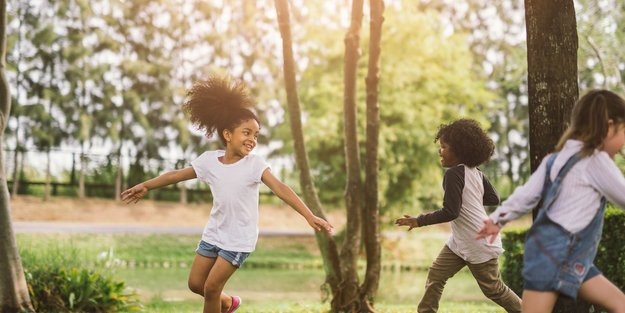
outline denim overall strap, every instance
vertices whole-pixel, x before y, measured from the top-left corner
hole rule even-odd
[[[562,181],[571,168],[581,159],[581,155],[578,153],[571,156],[557,174],[556,178],[552,182],[551,178],[551,170],[558,154],[559,153],[555,153],[550,156],[547,162],[546,167],[545,179],[543,187],[542,196],[542,204],[538,215],[536,219],[538,220],[541,215],[545,214],[549,209],[557,197],[558,193],[559,193]]]
[[[570,169],[583,157],[579,153],[570,157],[552,182],[549,175],[556,156],[555,154],[548,159],[545,183],[543,190],[543,202],[540,211],[527,235],[525,248],[523,276],[525,281],[524,289],[544,291],[556,291],[572,298],[576,298],[578,289],[584,281],[601,273],[593,264],[601,236],[606,200],[602,197],[600,206],[595,216],[585,228],[576,233],[572,233],[550,219],[547,213],[559,193],[563,179]]]

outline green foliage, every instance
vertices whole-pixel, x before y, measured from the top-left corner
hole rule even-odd
[[[31,267],[25,270],[29,291],[34,308],[38,312],[104,312],[137,311],[141,308],[134,299],[135,294],[127,290],[124,282],[115,281],[92,270],[85,269],[69,268],[55,264]]]
[[[518,295],[521,296],[523,289],[523,284],[522,271],[523,265],[524,245],[527,229],[504,229],[502,239],[502,244],[505,251],[503,255],[505,260],[502,263],[501,273],[503,281]]]
[[[137,301],[135,293],[127,288],[124,282],[113,280],[108,274],[104,274],[94,269],[85,267],[85,261],[89,260],[88,254],[95,255],[93,245],[84,247],[80,250],[71,243],[67,244],[60,240],[24,240],[25,236],[17,236],[20,243],[20,253],[22,257],[29,291],[36,312],[102,312],[137,311],[141,308]]]
[[[604,225],[601,242],[599,247],[595,264],[618,288],[625,291],[625,245],[622,244],[625,242],[625,213],[621,210],[610,206],[606,210],[604,221]]]
[[[609,206],[606,210],[604,218],[604,224],[601,242],[594,263],[602,272],[604,276],[614,283],[620,290],[625,290],[625,248],[622,243],[625,242],[625,214],[622,210]],[[502,241],[503,247],[506,251],[504,254],[505,258],[502,267],[502,278],[510,288],[520,295],[523,288],[523,280],[522,276],[524,243],[527,229],[514,229],[510,230],[504,230]]]
[[[407,206],[413,211],[421,209],[435,209],[430,204],[440,202],[442,173],[437,154],[437,146],[433,142],[435,132],[440,124],[461,117],[471,117],[480,120],[486,129],[489,125],[483,114],[484,109],[489,108],[493,95],[486,88],[483,80],[471,70],[473,59],[464,35],[444,35],[444,25],[436,14],[424,13],[410,7],[403,8],[400,13],[394,6],[385,11],[384,34],[382,40],[382,59],[379,102],[381,123],[379,145],[380,175],[379,179],[382,207],[386,209],[394,207]],[[315,183],[324,202],[335,204],[342,202],[345,177],[342,98],[343,92],[343,32],[313,21],[306,30],[306,54],[309,58],[309,66],[303,71],[299,86],[304,118],[305,137]],[[358,99],[360,116],[358,125],[361,160],[364,160],[365,127],[364,118],[365,93],[363,84],[358,83]],[[367,69],[367,49],[363,48],[364,55],[359,59],[358,82],[364,81]],[[292,145],[288,125],[281,125],[284,129],[276,132],[285,142],[284,153],[288,153]],[[363,31],[362,47],[367,47],[368,35]],[[403,47],[420,47],[416,49],[407,49]]]

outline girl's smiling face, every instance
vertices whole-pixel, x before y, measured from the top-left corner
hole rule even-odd
[[[447,168],[455,166],[459,164],[459,160],[458,159],[454,154],[450,146],[442,139],[439,140],[440,147],[438,151],[440,158],[441,164],[443,167],[447,167]]]
[[[245,120],[235,128],[232,132],[228,130],[224,130],[224,136],[227,142],[227,149],[242,157],[247,156],[256,146],[259,133],[260,127],[257,121],[253,119]]]

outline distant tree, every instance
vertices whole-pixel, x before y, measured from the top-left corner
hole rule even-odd
[[[0,152],[0,311],[9,313],[28,312],[34,312],[29,295],[27,286],[12,227],[10,211],[9,195],[7,185],[6,176],[4,172],[5,166],[4,154]],[[0,151],[3,151],[4,141],[4,132],[7,125],[11,107],[11,101],[10,92],[6,75],[6,64],[5,60],[6,56],[6,0],[1,0],[0,3]]]

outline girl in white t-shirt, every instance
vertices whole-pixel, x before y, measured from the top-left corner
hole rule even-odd
[[[504,224],[530,211],[541,202],[538,214],[526,236],[523,266],[524,289],[522,297],[522,312],[551,312],[560,294],[574,299],[580,297],[611,312],[625,312],[625,294],[604,276],[594,264],[594,260],[602,233],[604,209],[607,201],[625,209],[625,178],[612,159],[621,150],[625,142],[625,101],[615,93],[605,90],[592,90],[582,97],[573,108],[570,126],[560,139],[555,152],[546,156],[526,184],[517,188],[502,205],[485,220],[476,238],[496,238]]]
[[[188,92],[183,109],[189,113],[191,122],[209,137],[216,132],[225,146],[225,150],[209,151],[205,152],[192,162],[190,167],[168,172],[130,188],[122,193],[122,200],[128,203],[137,203],[149,190],[191,179],[197,178],[209,184],[213,197],[213,205],[193,262],[188,280],[189,288],[194,292],[204,297],[204,313],[232,312],[238,308],[242,301],[239,297],[226,295],[222,290],[227,281],[254,249],[258,236],[258,217],[259,187],[261,182],[268,186],[274,193],[304,217],[311,227],[317,231],[324,230],[330,232],[333,228],[328,222],[314,215],[291,188],[283,183],[273,175],[268,164],[260,157],[249,153],[255,148],[260,128],[258,118],[250,109],[254,103],[244,83],[213,75],[207,79],[196,82]]]

